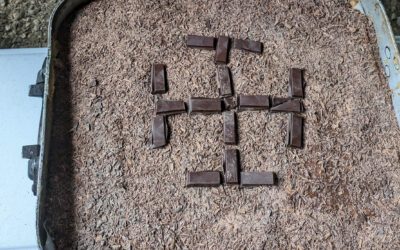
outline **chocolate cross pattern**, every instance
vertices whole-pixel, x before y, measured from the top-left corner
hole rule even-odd
[[[258,110],[264,110],[272,112],[290,112],[286,142],[287,147],[303,148],[303,130],[304,118],[297,113],[305,112],[301,98],[304,98],[304,85],[303,70],[291,67],[289,74],[289,97],[271,97],[267,95],[237,95],[236,106],[234,100],[235,96],[230,69],[227,65],[232,41],[234,49],[261,54],[264,46],[261,42],[237,39],[231,39],[225,36],[219,36],[218,38],[193,35],[188,35],[186,41],[187,47],[200,49],[215,50],[215,60],[219,90],[219,98],[190,97],[187,107],[189,114],[200,113],[204,114],[217,113],[223,113],[223,128],[224,144],[229,145],[238,145],[238,129],[236,112]],[[276,185],[278,180],[275,172],[242,172],[240,166],[240,158],[238,149],[225,149],[222,162],[223,172],[223,178],[220,171],[210,171],[188,172],[186,178],[186,187],[214,187],[222,184],[235,185],[239,184],[243,187],[249,186]],[[186,105],[184,101],[166,100],[157,100],[155,110],[155,116],[152,122],[152,148],[160,148],[167,145],[169,137],[167,120],[168,116],[177,114],[186,113]],[[151,74],[151,91],[153,95],[167,93],[166,66],[161,64],[153,64]]]

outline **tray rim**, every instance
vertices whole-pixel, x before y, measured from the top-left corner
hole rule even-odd
[[[83,5],[91,2],[93,0],[61,0],[56,5],[49,20],[48,31],[48,50],[45,71],[45,83],[42,107],[42,111],[41,126],[39,130],[39,136],[40,152],[38,170],[37,198],[36,217],[36,231],[39,249],[56,249],[53,239],[46,226],[45,209],[46,188],[47,180],[48,160],[52,122],[52,113],[56,71],[54,61],[59,51],[57,38],[58,32],[60,27],[69,15]],[[377,33],[379,52],[381,60],[381,66],[384,68],[389,65],[390,69],[393,74],[385,75],[391,89],[394,108],[398,121],[400,127],[400,59],[399,52],[394,35],[384,8],[380,0],[350,0],[354,9],[358,10],[372,19],[376,33]],[[386,53],[386,46],[392,51],[392,60],[388,60]]]

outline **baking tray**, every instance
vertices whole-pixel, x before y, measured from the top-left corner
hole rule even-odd
[[[55,65],[55,61],[59,51],[58,41],[57,40],[59,29],[69,15],[81,6],[90,2],[90,0],[66,0],[58,3],[50,19],[49,25],[48,42],[48,59],[45,65],[45,81],[43,97],[43,104],[41,126],[39,133],[39,137],[40,153],[38,161],[37,184],[37,223],[36,221],[38,244],[41,249],[55,249],[52,237],[46,228],[45,208],[44,203],[46,196],[46,185],[48,165],[49,145],[52,120],[52,113],[56,74]],[[400,125],[400,67],[398,47],[383,6],[379,0],[361,0],[359,1],[351,1],[353,7],[371,18],[377,35],[379,51],[381,62],[385,72],[389,86],[392,92],[392,99],[395,113]]]

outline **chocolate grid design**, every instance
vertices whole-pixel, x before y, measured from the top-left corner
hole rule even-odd
[[[234,91],[230,69],[227,65],[232,41],[229,37],[223,36],[217,38],[188,35],[187,47],[199,49],[215,49],[215,61],[220,99],[200,97],[190,97],[189,103],[189,113],[222,113],[224,117],[224,139],[225,145],[237,145],[238,139],[237,112],[252,110],[270,110],[270,112],[290,112],[286,144],[290,147],[303,148],[303,117],[295,114],[304,112],[302,101],[304,97],[304,91],[303,70],[294,68],[290,69],[289,80],[289,97],[271,97],[267,95],[248,96],[244,95],[237,95]],[[277,185],[276,173],[272,172],[241,172],[239,152],[237,149],[225,149],[222,164],[224,171],[224,178],[221,178],[221,172],[215,171],[187,172],[186,187],[211,187],[218,186],[222,183],[229,184],[240,184],[244,186]],[[168,127],[166,119],[170,115],[186,112],[184,101],[174,101],[160,100],[163,104],[163,112],[155,111],[156,115],[153,120],[152,139],[152,148],[159,148],[168,144]],[[263,45],[259,42],[247,40],[235,40],[233,48],[249,52],[261,54]],[[154,75],[166,76],[166,65],[152,64],[152,89],[157,85],[166,88],[167,79],[153,78]],[[182,103],[184,108],[175,111],[178,102]],[[165,72],[154,72],[156,67]],[[233,100],[236,96],[237,102],[235,106]],[[215,48],[215,39],[217,42]]]

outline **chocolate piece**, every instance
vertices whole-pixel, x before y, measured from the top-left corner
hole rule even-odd
[[[186,183],[186,187],[216,187],[220,185],[221,183],[221,175],[219,171],[203,171],[199,172],[188,172],[187,174]]]
[[[219,84],[219,91],[220,97],[228,97],[233,95],[233,90],[232,85],[231,76],[229,68],[225,65],[224,65],[217,68],[217,80]]]
[[[271,107],[271,112],[303,112],[304,110],[303,105],[301,101],[296,99],[289,99],[285,101],[282,99],[278,101],[277,99],[273,101],[274,104],[279,103],[279,104],[276,105]],[[281,103],[278,102],[282,101]]]
[[[274,97],[272,97],[271,100],[271,107],[274,107],[278,105],[288,101],[292,99],[290,98]]]
[[[151,81],[152,89],[151,93],[154,94],[162,94],[167,92],[166,79],[165,65],[161,64],[153,64],[152,66]]]
[[[233,111],[228,111],[223,113],[224,117],[224,140],[225,144],[232,145],[238,144],[237,143],[237,132],[236,117],[236,113]]]
[[[304,123],[303,117],[294,114],[290,114],[289,121],[287,136],[287,146],[292,147],[301,148],[303,145],[303,121]]]
[[[235,39],[234,42],[234,48],[250,52],[257,53],[262,53],[262,44],[261,42],[248,40]]]
[[[215,39],[214,37],[210,37],[194,35],[188,35],[187,38],[187,46],[191,48],[197,48],[202,49],[213,50],[215,47]]]
[[[273,172],[241,172],[240,176],[241,186],[252,186],[271,185],[275,185],[277,182],[277,178],[275,173]]]
[[[229,149],[225,151],[223,164],[225,183],[228,184],[239,184],[239,173],[240,169],[239,164],[239,151],[235,149]]]
[[[181,101],[162,100],[158,100],[156,104],[156,115],[169,115],[182,113],[186,112],[185,102]]]
[[[167,123],[166,118],[165,116],[156,116],[153,118],[152,129],[152,147],[154,148],[158,148],[166,145],[167,144],[168,136],[168,127]]]
[[[238,98],[238,102],[239,110],[264,110],[269,108],[269,96],[263,95],[239,95]]]
[[[291,70],[290,68],[289,83],[289,96],[299,98],[304,98],[304,92],[303,73],[301,69],[292,68]]]
[[[218,37],[217,47],[216,48],[215,63],[220,64],[227,64],[228,60],[229,48],[229,38],[224,36],[219,36],[221,37]]]
[[[222,110],[222,104],[220,99],[195,97],[191,97],[189,100],[189,112],[190,114],[195,113],[220,113]]]
[[[223,107],[224,105],[223,109],[225,110],[229,110],[234,109],[236,108],[236,104],[235,99],[234,97],[226,97],[228,98],[223,98]]]

